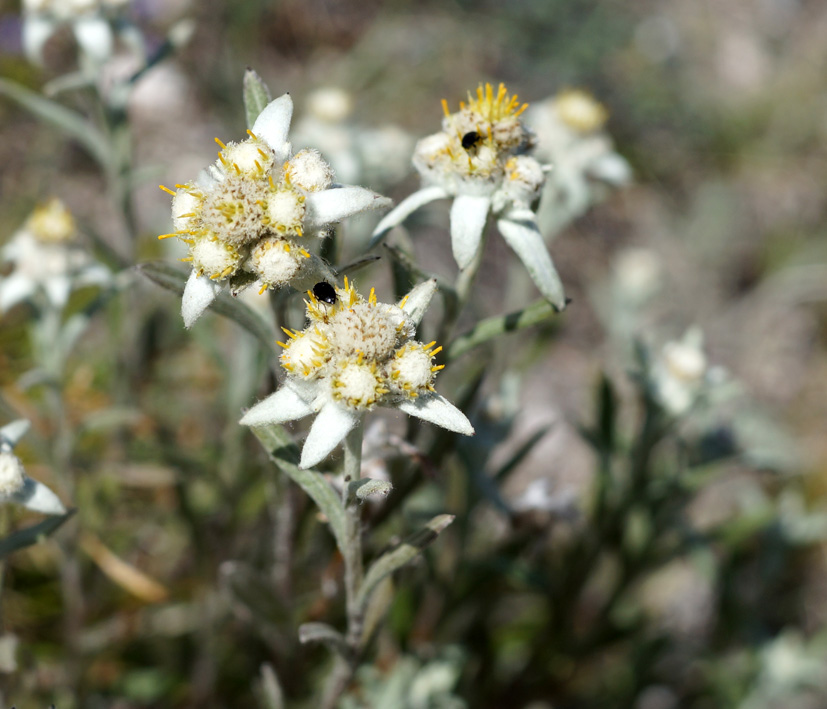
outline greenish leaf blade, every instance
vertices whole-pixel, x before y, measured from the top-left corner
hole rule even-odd
[[[51,535],[73,515],[76,510],[70,510],[66,514],[47,518],[39,523],[14,532],[0,541],[0,559],[4,558],[13,552],[36,544],[46,537]]]
[[[79,142],[95,159],[103,167],[108,167],[108,146],[105,137],[92,125],[79,114],[12,81],[0,77],[0,94],[16,102],[36,116],[58,128]]]
[[[260,340],[268,352],[274,352],[274,343],[278,335],[271,325],[247,305],[223,291],[216,298],[210,306],[211,310],[233,320]],[[178,294],[183,295],[189,272],[175,265],[160,261],[153,261],[136,265],[137,270],[149,279],[160,286]]]
[[[534,448],[539,441],[550,431],[551,426],[545,426],[532,434],[527,441],[522,444],[499,469],[495,472],[493,477],[498,484],[502,484],[524,459]]]
[[[420,530],[409,536],[396,548],[384,554],[371,565],[366,574],[358,595],[357,604],[361,611],[365,610],[372,594],[381,581],[412,560],[437,538],[442,531],[452,523],[455,517],[449,514],[442,514],[433,518]]]
[[[271,94],[268,88],[256,71],[248,67],[244,74],[243,85],[243,96],[246,120],[248,129],[252,129],[257,118],[264,109],[272,100]]]
[[[455,339],[448,348],[445,359],[449,362],[453,361],[475,348],[501,335],[515,332],[540,323],[547,320],[558,312],[556,308],[545,299],[541,299],[519,311],[482,320],[471,330]]]
[[[283,426],[278,425],[252,427],[253,432],[266,450],[272,461],[310,496],[327,519],[340,550],[344,550],[346,542],[346,526],[344,509],[339,498],[323,475],[311,469],[302,469],[297,466],[300,456],[299,449]]]

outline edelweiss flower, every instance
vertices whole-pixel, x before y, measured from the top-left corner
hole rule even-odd
[[[23,26],[23,45],[27,55],[31,61],[39,64],[42,60],[42,50],[49,38],[63,25],[70,25],[83,55],[99,64],[105,61],[112,55],[113,45],[113,22],[124,7],[129,4],[129,0],[23,0],[24,21]]]
[[[78,244],[76,227],[72,215],[60,200],[52,199],[47,203],[36,208],[23,226],[3,248],[0,257],[3,261],[12,263],[14,267],[10,274],[0,280],[0,312],[5,311],[17,303],[28,298],[40,289],[44,290],[51,304],[59,308],[64,306],[73,287],[88,285],[104,285],[111,280],[111,272],[100,263],[93,261],[89,254]]]
[[[708,370],[707,359],[703,349],[703,333],[697,328],[689,328],[680,341],[670,341],[665,344],[652,369],[652,380],[654,395],[660,405],[671,415],[679,416],[687,412],[697,400],[707,382]]]
[[[603,131],[608,115],[606,109],[587,92],[580,90],[566,90],[553,97],[533,105],[524,116],[526,122],[537,135],[536,153],[540,159],[549,161],[554,168],[544,189],[538,213],[541,227],[549,230],[562,213],[571,218],[578,216],[601,196],[600,189],[609,186],[617,187],[627,184],[631,179],[631,170],[625,159],[615,152],[611,138]]]
[[[241,424],[254,426],[300,419],[313,413],[317,414],[304,446],[300,463],[303,468],[312,467],[323,459],[344,439],[366,412],[378,406],[396,407],[406,413],[462,434],[473,435],[473,427],[462,412],[434,391],[434,376],[444,365],[434,365],[433,358],[440,350],[434,343],[422,344],[412,338],[436,288],[434,279],[420,284],[396,305],[378,303],[373,290],[366,301],[345,280],[344,289],[321,284],[308,293],[307,312],[309,323],[303,331],[287,331],[289,342],[282,344],[281,364],[287,372],[286,381],[279,390],[250,409],[241,420]]]
[[[371,246],[418,208],[434,200],[453,197],[450,220],[453,255],[461,270],[473,263],[481,247],[483,233],[489,213],[496,217],[499,231],[525,265],[540,292],[561,311],[565,306],[564,290],[537,226],[536,217],[531,208],[545,181],[546,167],[524,153],[532,146],[533,137],[519,118],[528,105],[519,103],[516,96],[510,96],[502,83],[495,95],[490,84],[477,88],[476,97],[469,96],[468,104],[461,102],[459,111],[451,114],[444,100],[443,131],[419,140],[414,153],[413,164],[422,177],[423,187],[403,201],[383,219],[374,232]]]
[[[57,496],[45,485],[28,477],[19,458],[13,454],[13,448],[27,431],[30,425],[27,420],[19,419],[8,424],[0,429],[0,503],[15,502],[29,509],[46,514],[57,515],[65,514],[66,510]]]
[[[234,294],[257,279],[262,290],[290,285],[301,291],[321,280],[333,278],[327,266],[304,247],[310,237],[321,233],[324,227],[362,211],[389,206],[390,201],[365,188],[333,184],[333,172],[317,151],[303,149],[291,157],[291,145],[286,141],[293,110],[292,98],[286,94],[267,105],[245,141],[225,145],[216,139],[222,149],[215,164],[203,171],[195,182],[177,186],[177,191],[161,188],[173,195],[172,213],[175,232],[158,238],[177,237],[189,245],[189,256],[183,260],[192,262],[193,269],[183,294],[182,313],[186,326],[190,327],[214,299],[224,284],[228,284]]]

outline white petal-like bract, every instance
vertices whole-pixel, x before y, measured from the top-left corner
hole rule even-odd
[[[483,234],[491,202],[490,198],[486,196],[466,195],[460,194],[455,198],[451,208],[450,223],[452,247],[454,257],[460,269],[465,269],[470,265],[480,248]]]
[[[437,282],[435,277],[419,284],[413,288],[405,298],[401,308],[416,326],[420,324],[425,312],[429,306],[431,300],[437,289]]]
[[[368,189],[356,186],[343,186],[335,188],[308,194],[306,198],[307,215],[306,219],[310,221],[311,228],[339,221],[366,210],[374,210],[388,207],[392,204],[391,200]]]
[[[362,414],[346,409],[333,402],[324,405],[314,420],[303,448],[300,463],[300,468],[310,468],[317,464],[333,451],[336,446],[344,440],[347,435],[354,427]]]
[[[300,419],[314,412],[312,407],[306,402],[288,385],[284,385],[277,391],[249,409],[239,422],[243,425],[256,426],[280,423]]]
[[[29,420],[25,419],[17,419],[0,428],[0,448],[13,448],[28,431],[31,425]]]
[[[536,224],[534,212],[526,211],[498,220],[497,226],[504,239],[522,261],[541,294],[559,311],[565,310],[566,302],[563,285]]]
[[[205,276],[199,277],[193,269],[186,284],[182,299],[182,314],[186,329],[190,328],[209,306],[217,296],[221,288],[219,284]]]
[[[61,515],[66,513],[66,509],[58,497],[52,490],[42,483],[31,478],[27,477],[25,480],[22,488],[12,496],[12,500],[31,510],[45,514],[56,515]]]
[[[109,22],[103,17],[99,15],[80,16],[73,24],[73,30],[77,41],[83,53],[98,63],[102,63],[111,57],[113,46],[113,34]]]
[[[397,406],[403,412],[434,424],[451,431],[467,435],[473,435],[475,431],[469,420],[461,411],[442,396],[435,394],[431,396],[423,396],[413,400],[404,401]]]
[[[289,156],[290,148],[287,139],[293,112],[293,102],[289,94],[284,94],[267,105],[255,121],[252,131],[256,136],[267,143],[276,153],[276,163],[282,162]]]
[[[400,224],[412,213],[422,206],[432,201],[449,197],[445,189],[439,186],[430,186],[413,193],[401,202],[379,222],[374,231],[369,245],[369,249],[377,244],[392,228]]]

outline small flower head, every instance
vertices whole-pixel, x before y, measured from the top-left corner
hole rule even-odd
[[[666,342],[652,369],[652,382],[654,395],[660,405],[671,415],[678,416],[685,414],[697,400],[703,389],[707,379],[708,363],[703,348],[703,335],[699,329],[690,327],[681,340]]]
[[[34,480],[27,475],[21,461],[12,451],[29,427],[29,422],[22,419],[10,423],[0,429],[0,503],[14,502],[34,511],[55,515],[65,514],[66,510],[54,492],[41,483]]]
[[[216,138],[220,148],[217,161],[192,182],[176,186],[176,191],[161,187],[172,195],[172,219],[175,231],[158,238],[176,237],[188,246],[189,252],[184,260],[192,263],[193,270],[185,291],[182,309],[186,325],[190,326],[216,296],[220,286],[227,283],[248,283],[250,273],[260,282],[262,291],[289,285],[302,290],[308,282],[330,277],[329,269],[309,251],[310,238],[322,234],[325,226],[362,211],[386,206],[388,201],[368,190],[358,187],[333,185],[333,171],[317,151],[303,150],[292,156],[287,137],[293,106],[288,94],[267,105],[245,140],[225,144]]]
[[[574,131],[583,134],[591,133],[603,128],[608,118],[608,111],[592,95],[585,91],[577,89],[569,89],[558,94],[554,99],[554,104],[557,114],[562,122]]]
[[[77,235],[77,229],[73,215],[59,199],[53,198],[46,203],[35,208],[26,223],[25,227],[36,240],[45,244],[64,244],[72,242]]]
[[[538,229],[534,207],[545,184],[548,168],[527,154],[534,146],[534,135],[523,123],[522,116],[527,107],[501,83],[496,93],[490,84],[478,87],[475,95],[469,94],[467,103],[461,101],[459,111],[452,113],[443,100],[442,131],[421,139],[414,150],[413,164],[422,177],[423,187],[402,202],[376,225],[371,243],[375,244],[393,227],[399,224],[416,209],[436,199],[452,198],[450,230],[453,255],[461,271],[468,268],[476,261],[482,248],[485,229],[490,215],[495,216],[501,234],[525,265],[541,293],[560,311],[567,305],[564,290]]]
[[[528,143],[530,136],[519,118],[528,105],[519,103],[516,95],[510,97],[503,83],[495,94],[490,84],[478,87],[475,97],[469,91],[468,102],[460,102],[460,111],[451,114],[447,102],[443,100],[444,117],[442,123],[442,132],[424,138],[416,146],[413,162],[425,181],[442,186],[451,194],[492,194],[500,184],[506,171],[506,163],[518,147]]]
[[[424,344],[414,339],[416,328],[435,289],[435,281],[429,281],[416,288],[398,304],[379,303],[373,291],[364,299],[346,279],[342,288],[323,283],[308,292],[306,303],[308,324],[302,331],[285,330],[289,339],[282,343],[281,364],[288,376],[280,390],[255,406],[241,419],[244,425],[258,425],[288,421],[318,412],[303,452],[301,466],[313,466],[329,454],[363,415],[378,406],[396,407],[407,413],[467,435],[473,433],[473,428],[463,414],[434,391],[436,373],[444,367],[435,363],[435,357],[442,350],[433,342]]]
[[[434,357],[442,348],[434,348],[435,343],[426,346],[413,340],[416,326],[400,305],[378,303],[373,289],[367,299],[358,294],[346,278],[344,288],[335,288],[336,297],[333,303],[321,301],[313,291],[308,291],[307,309],[308,325],[302,332],[286,331],[290,342],[278,343],[284,348],[280,362],[290,375],[301,379],[322,382],[329,388],[329,395],[343,406],[360,411],[372,409],[377,405],[391,404],[400,399],[414,399],[421,394],[434,391],[432,384],[436,373],[442,366],[435,364]]]
[[[79,242],[75,221],[71,213],[59,199],[54,198],[36,208],[24,224],[3,247],[0,255],[1,259],[14,265],[11,273],[0,281],[0,311],[4,311],[39,292],[44,292],[51,304],[61,308],[65,304],[73,287],[85,285],[103,285],[111,281],[111,273],[102,265],[94,261]]]

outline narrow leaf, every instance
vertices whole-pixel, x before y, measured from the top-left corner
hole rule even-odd
[[[248,67],[244,74],[243,85],[243,95],[247,128],[252,129],[257,118],[268,104],[272,101],[272,97],[268,88],[256,71]]]
[[[234,298],[226,292],[222,291],[210,305],[209,309],[233,320],[256,337],[264,344],[267,351],[274,353],[274,343],[277,337],[277,333],[269,323],[244,303]],[[189,273],[175,265],[160,261],[153,261],[136,265],[137,270],[153,282],[182,296]]]
[[[328,624],[317,622],[303,623],[298,630],[299,641],[303,644],[312,643],[323,643],[334,652],[350,663],[352,654],[344,636]]]
[[[280,425],[253,427],[253,432],[259,440],[273,462],[311,497],[327,519],[340,550],[344,550],[346,541],[345,524],[345,514],[341,502],[331,486],[323,475],[311,469],[298,468],[299,450],[286,430]]]
[[[14,551],[34,545],[53,533],[74,514],[74,510],[70,510],[65,515],[50,517],[39,523],[15,532],[0,541],[0,559],[4,558]]]
[[[420,530],[411,535],[396,548],[384,554],[371,565],[366,574],[357,598],[357,606],[364,612],[372,594],[381,581],[398,569],[411,561],[425,548],[432,543],[443,530],[453,522],[455,515],[443,514],[433,518]]]
[[[35,92],[7,79],[0,78],[0,94],[16,102],[39,118],[55,126],[79,142],[95,159],[104,168],[108,167],[108,156],[109,152],[107,142],[103,135],[81,115]]]
[[[533,450],[535,446],[550,430],[552,426],[545,426],[537,431],[524,443],[513,454],[495,473],[493,477],[499,485],[503,483],[529,453]]]
[[[533,303],[522,310],[504,315],[488,318],[481,321],[470,331],[458,337],[450,345],[446,354],[446,359],[449,363],[460,357],[476,347],[500,335],[518,331],[545,321],[558,312],[556,308],[544,298]]]

